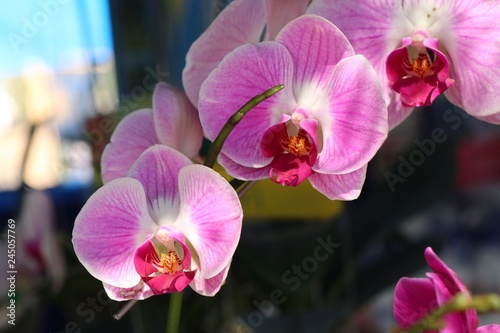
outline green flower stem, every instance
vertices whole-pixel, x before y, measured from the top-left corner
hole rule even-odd
[[[280,84],[254,97],[250,100],[242,107],[235,113],[231,116],[222,129],[210,147],[206,157],[204,165],[213,169],[216,159],[220,152],[224,143],[228,136],[237,124],[242,120],[243,116],[260,103],[266,99],[272,96],[284,88],[284,84]]]
[[[176,293],[170,293],[170,300],[168,312],[167,322],[166,329],[166,333],[177,333],[179,326],[182,303],[183,292],[178,292]]]
[[[442,320],[443,316],[452,312],[462,312],[470,309],[474,309],[479,313],[495,311],[500,311],[500,295],[494,294],[477,295],[469,297],[464,294],[458,294],[448,302],[439,308],[436,309],[430,313],[424,318],[416,323],[406,330],[402,330],[398,328],[394,329],[392,333],[420,333],[429,330],[436,330],[442,328],[444,324]]]

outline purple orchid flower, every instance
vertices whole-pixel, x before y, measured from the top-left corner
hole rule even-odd
[[[183,92],[164,82],[160,82],[156,85],[153,95],[153,109],[143,109],[135,111],[126,116],[118,125],[111,137],[110,143],[105,147],[101,161],[101,165],[103,182],[106,183],[114,179],[126,176],[128,171],[137,158],[147,149],[155,144],[164,144],[177,150],[196,161],[200,160],[199,153],[202,143],[203,134],[197,111],[191,104]]]
[[[304,15],[291,22],[280,31],[275,40],[240,46],[224,58],[203,84],[200,92],[199,111],[202,124],[208,139],[213,140],[234,111],[252,97],[281,82],[286,88],[251,110],[229,135],[218,160],[232,176],[245,180],[269,178],[282,185],[296,186],[307,178],[316,189],[331,199],[351,200],[358,197],[366,175],[366,165],[380,147],[387,135],[387,111],[380,82],[373,68],[363,56],[355,54],[347,39],[336,27],[324,18],[314,15]]]
[[[111,180],[92,195],[77,216],[73,232],[73,244],[77,256],[83,265],[93,276],[102,281],[109,297],[115,300],[143,299],[152,295],[182,291],[188,284],[198,293],[209,296],[214,295],[220,288],[226,277],[230,263],[240,237],[242,218],[242,209],[237,195],[228,182],[213,170],[201,165],[194,164],[185,156],[167,146],[155,145],[146,150],[132,166],[127,177]]]
[[[445,263],[428,247],[425,251],[425,257],[429,266],[433,272],[427,274],[426,278],[401,278],[395,288],[394,305],[394,315],[397,323],[403,329],[407,329],[414,324],[423,318],[436,308],[443,305],[458,293],[469,295],[467,288],[454,271],[447,267]],[[487,325],[477,328],[478,322],[477,312],[474,310],[467,310],[463,312],[451,313],[444,316],[444,327],[440,330],[431,332],[452,333],[472,333],[476,332],[487,333],[496,333],[500,332],[500,325]]]
[[[500,30],[497,23],[500,12],[500,5],[497,1],[477,0],[464,1],[452,0],[366,0],[360,1],[340,0],[315,0],[307,10],[328,19],[340,28],[351,42],[356,52],[365,55],[374,67],[382,81],[389,110],[389,126],[391,130],[407,117],[415,106],[429,106],[437,96],[443,93],[453,103],[477,118],[496,124],[500,124],[500,70],[498,66],[500,59]]]
[[[256,43],[262,40],[273,40],[281,29],[290,21],[305,13],[307,7],[312,0],[235,0],[228,5],[216,18],[206,30],[192,45],[186,56],[186,65],[183,71],[183,85],[187,95],[193,105],[197,106],[200,87],[209,74],[220,62],[223,58],[237,47],[247,43]]]

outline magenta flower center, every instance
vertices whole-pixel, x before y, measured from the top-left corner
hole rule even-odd
[[[437,39],[427,38],[417,34],[416,36],[403,38],[402,47],[393,51],[387,58],[386,69],[389,85],[393,90],[399,93],[402,104],[408,107],[418,107],[431,105],[434,99],[449,88],[454,81],[453,79],[449,78],[449,64],[445,55],[438,50],[438,43]]]
[[[164,273],[173,274],[182,269],[182,261],[179,257],[175,251],[168,251],[168,253],[161,253],[159,259],[157,255],[156,258],[152,260],[153,265],[157,266],[158,272]]]
[[[174,292],[178,292],[184,289],[194,278],[196,271],[190,270],[191,258],[189,250],[185,244],[182,236],[174,235],[177,238],[157,234],[157,236],[147,241],[137,249],[134,260],[134,264],[137,272],[145,283],[150,287],[154,294],[160,294]]]
[[[312,167],[316,160],[317,150],[316,146],[307,131],[301,128],[297,128],[297,125],[292,122],[284,122],[269,128],[264,135],[261,146],[263,154],[268,157],[274,157],[271,163],[270,176],[271,180],[284,186],[297,186],[313,173]]]
[[[419,53],[417,58],[412,60],[408,57],[405,61],[404,65],[406,68],[408,73],[412,72],[421,78],[423,78],[428,75],[432,75],[431,71],[435,70],[436,64],[430,58],[431,50],[426,50],[429,52],[423,53]]]
[[[285,151],[296,155],[297,157],[303,155],[308,155],[312,148],[312,144],[309,139],[307,133],[301,128],[296,136],[290,136],[284,141],[282,145]]]

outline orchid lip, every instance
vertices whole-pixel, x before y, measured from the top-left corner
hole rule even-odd
[[[183,290],[194,278],[196,271],[190,271],[191,259],[189,250],[184,243],[184,237],[179,233],[160,229],[155,236],[151,238],[138,248],[134,260],[134,264],[138,273],[143,281],[150,287],[154,294],[160,294],[168,292],[177,292]]]
[[[314,172],[312,169],[317,157],[317,151],[316,142],[307,131],[300,126],[301,121],[305,119],[303,114],[294,114],[290,119],[286,121],[271,127],[265,133],[261,145],[263,154],[267,157],[273,157],[269,174],[271,180],[284,186],[297,186]]]
[[[449,63],[445,55],[437,49],[438,43],[436,39],[428,38],[420,34],[413,35],[415,36],[403,38],[401,47],[388,55],[386,69],[389,85],[393,90],[400,94],[402,104],[408,107],[427,106],[431,105],[434,99],[449,88],[453,84],[454,80],[449,77]]]

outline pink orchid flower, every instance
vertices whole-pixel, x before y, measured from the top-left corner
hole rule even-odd
[[[427,274],[426,278],[401,278],[395,288],[394,305],[394,315],[397,323],[403,329],[407,329],[418,321],[422,319],[432,311],[445,303],[458,293],[469,295],[467,288],[454,271],[447,267],[443,261],[428,247],[425,251],[425,257],[429,266],[433,272]],[[444,317],[444,327],[438,332],[445,333],[472,333],[476,332],[487,333],[496,333],[500,332],[500,325],[487,325],[477,328],[478,322],[477,312],[474,310],[467,310],[464,312],[450,313]]]
[[[389,107],[389,126],[391,130],[408,116],[415,106],[429,106],[437,96],[443,93],[453,104],[462,108],[473,116],[492,123],[500,123],[500,69],[498,65],[500,58],[500,29],[497,23],[500,13],[500,5],[497,1],[479,0],[462,1],[458,0],[364,0],[360,1],[340,0],[315,0],[308,9],[309,12],[324,16],[340,28],[351,42],[356,52],[365,55],[375,68],[382,81],[386,94],[386,100]]]
[[[111,137],[111,141],[104,149],[101,161],[101,165],[103,182],[106,183],[114,179],[126,176],[129,169],[142,152],[155,144],[164,144],[177,150],[196,161],[200,160],[199,153],[202,143],[203,134],[196,109],[190,103],[184,93],[169,84],[162,82],[157,84],[153,93],[153,108],[134,111],[125,117],[118,125]]]
[[[59,292],[62,287],[66,274],[66,266],[61,242],[58,238],[55,218],[54,203],[48,194],[43,191],[31,190],[24,193],[19,219],[14,223],[15,227],[11,236],[15,236],[16,244],[16,256],[13,260],[16,268],[24,279],[30,282],[22,284],[33,288],[45,277],[50,284],[51,292],[55,293]],[[5,267],[5,271],[10,270]],[[5,266],[8,260],[5,260]]]
[[[236,48],[247,43],[256,43],[262,40],[273,40],[281,29],[286,24],[304,13],[311,0],[235,0],[228,5],[216,18],[206,30],[192,45],[186,56],[186,65],[183,71],[183,85],[187,95],[193,105],[197,106],[200,87],[209,74],[220,62],[224,57]]]
[[[306,179],[319,191],[331,199],[353,200],[358,196],[365,178],[367,162],[372,158],[387,136],[387,112],[380,83],[373,68],[363,56],[355,54],[347,39],[335,26],[325,19],[315,15],[304,15],[291,22],[281,30],[274,41],[243,45],[227,55],[202,85],[200,93],[199,110],[201,122],[208,138],[213,140],[234,111],[252,97],[279,83],[284,83],[284,89],[250,111],[229,135],[218,160],[232,176],[246,180],[269,178],[282,185],[296,186]]]
[[[155,145],[146,150],[132,166],[127,177],[114,179],[103,186],[92,195],[77,216],[73,232],[73,245],[78,258],[86,269],[96,278],[102,281],[109,297],[115,300],[143,299],[155,294],[171,293],[181,291],[188,285],[202,295],[214,295],[220,288],[226,277],[230,263],[240,237],[242,218],[242,209],[237,195],[228,182],[213,170],[201,165],[194,164],[185,156],[167,146]]]

